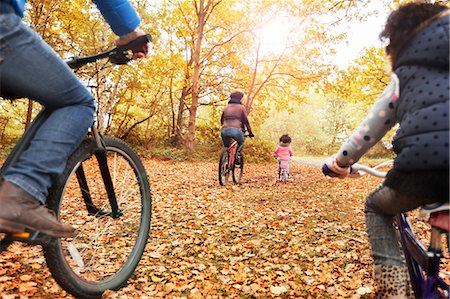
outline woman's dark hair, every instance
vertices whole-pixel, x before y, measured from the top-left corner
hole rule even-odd
[[[392,69],[394,67],[398,54],[405,43],[419,30],[430,23],[438,15],[449,8],[441,4],[437,3],[432,4],[425,1],[417,1],[402,5],[392,12],[389,16],[383,30],[379,36],[381,40],[389,39],[389,43],[385,48],[386,54],[390,57]]]
[[[234,91],[236,92],[232,92],[230,95],[230,98],[238,99],[241,100],[243,98],[244,94],[240,91]]]
[[[287,134],[283,134],[280,138],[279,141],[283,143],[291,143],[292,139],[291,141],[291,137]]]

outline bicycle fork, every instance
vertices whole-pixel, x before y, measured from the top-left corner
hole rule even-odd
[[[76,172],[77,178],[87,210],[92,215],[101,215],[99,216],[108,215],[115,219],[123,215],[118,206],[117,200],[108,165],[106,147],[100,133],[94,124],[91,128],[91,132],[93,136],[96,146],[95,155],[98,163],[102,178],[111,208],[111,212],[106,212],[99,209],[93,203],[90,193],[84,169],[81,163]]]

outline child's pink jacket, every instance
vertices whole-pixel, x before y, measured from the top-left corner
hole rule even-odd
[[[286,146],[284,146],[278,145],[277,149],[275,150],[274,154],[276,154],[280,160],[288,160],[293,156],[293,152],[291,147],[290,145]]]

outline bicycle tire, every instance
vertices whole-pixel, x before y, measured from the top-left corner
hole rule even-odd
[[[224,148],[221,153],[219,160],[218,177],[220,186],[225,186],[228,182],[230,173],[228,168],[229,158],[229,150],[226,148]]]
[[[289,170],[285,169],[283,175],[283,181],[285,184],[288,180],[289,174],[288,175],[288,171]]]
[[[281,182],[285,182],[285,174],[284,169],[280,169],[279,174],[279,176],[278,181]]]
[[[108,163],[119,207],[124,215],[114,218],[101,212],[110,205],[105,190],[100,173],[99,165],[95,157],[95,153],[98,149],[94,141],[84,141],[71,156],[64,171],[50,190],[48,200],[48,207],[53,210],[61,221],[73,225],[77,231],[75,238],[59,239],[54,245],[44,247],[44,255],[49,269],[53,277],[62,288],[76,297],[87,298],[100,298],[105,290],[117,290],[125,285],[137,266],[143,254],[150,230],[151,213],[152,205],[150,187],[144,167],[141,160],[131,147],[124,142],[114,137],[105,137],[104,142],[107,154]],[[100,206],[98,213],[93,214],[88,212],[88,206],[83,198],[75,171],[82,166],[85,171],[92,199],[95,206]],[[69,253],[71,244],[76,247],[86,265],[82,268]]]
[[[240,155],[240,164],[238,165],[234,164],[233,166],[232,173],[233,182],[236,184],[240,184],[243,172],[244,164],[244,156],[241,152]]]

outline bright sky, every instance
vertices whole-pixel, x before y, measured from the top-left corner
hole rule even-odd
[[[366,9],[371,12],[376,11],[380,13],[369,17],[364,21],[356,21],[344,25],[349,28],[347,41],[336,47],[336,55],[335,59],[336,63],[340,68],[344,68],[353,60],[358,57],[361,52],[367,47],[376,46],[384,46],[378,37],[383,28],[389,13],[388,8],[380,2],[374,1]],[[282,52],[289,37],[289,30],[292,26],[287,18],[280,17],[269,22],[261,29],[259,33],[262,39],[261,49],[263,56],[265,52],[281,53]]]
[[[336,62],[339,67],[344,68],[350,62],[358,56],[365,48],[373,46],[383,46],[383,43],[379,40],[378,36],[382,29],[384,23],[379,20],[372,20],[367,22],[353,26],[349,35],[349,39],[348,43],[344,43],[336,48]]]
[[[383,44],[378,37],[383,28],[389,13],[388,9],[382,4],[372,4],[368,9],[380,11],[378,16],[371,16],[362,22],[352,22],[350,25],[350,31],[348,35],[348,44],[344,43],[336,48],[336,61],[339,67],[344,68],[349,62],[357,57],[366,47],[377,46],[383,46]]]
[[[269,22],[261,29],[259,33],[262,39],[261,50],[263,56],[267,52],[273,52],[278,54],[282,52],[285,48],[288,41],[289,35],[289,31],[292,26],[287,20],[280,17]]]

